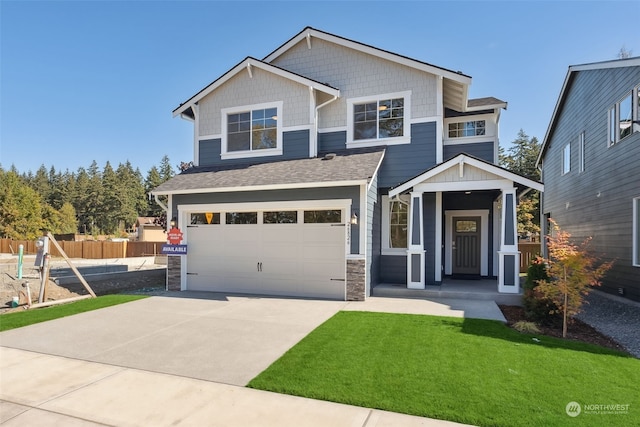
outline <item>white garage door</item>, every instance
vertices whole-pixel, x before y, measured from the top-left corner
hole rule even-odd
[[[188,248],[186,267],[187,290],[193,290],[325,298],[345,300],[345,272],[346,232],[341,210],[289,210],[275,211],[229,212],[191,212],[188,216],[193,224],[186,227],[186,237]]]

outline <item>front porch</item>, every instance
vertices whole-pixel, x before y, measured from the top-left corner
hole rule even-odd
[[[468,280],[461,280],[445,277],[441,285],[426,285],[424,289],[413,289],[407,288],[406,284],[394,284],[382,283],[373,287],[371,294],[376,297],[405,298],[428,299],[454,299],[477,300],[492,300],[501,305],[522,305],[522,292],[514,294],[502,293],[498,292],[498,281],[494,279]]]

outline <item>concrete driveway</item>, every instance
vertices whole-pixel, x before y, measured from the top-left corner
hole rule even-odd
[[[310,332],[345,306],[347,302],[243,296],[190,292],[181,292],[158,296],[4,332],[0,336],[0,345],[7,347],[154,372],[164,373],[234,385],[244,386]]]

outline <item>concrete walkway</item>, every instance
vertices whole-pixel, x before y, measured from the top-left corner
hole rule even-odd
[[[0,333],[0,424],[5,425],[67,425],[160,426],[164,425],[253,426],[451,426],[459,424],[248,389],[243,386],[316,327],[340,310],[374,311],[504,319],[493,301],[433,300],[374,298],[356,303],[183,292],[163,295]]]

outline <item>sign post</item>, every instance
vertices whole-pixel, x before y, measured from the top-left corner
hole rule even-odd
[[[187,255],[187,245],[182,245],[183,234],[180,229],[174,226],[168,231],[167,235],[167,239],[168,243],[162,245],[161,252],[162,254],[171,255]]]

